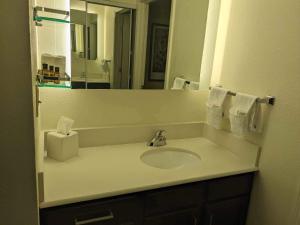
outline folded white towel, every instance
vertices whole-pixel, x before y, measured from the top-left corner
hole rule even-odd
[[[250,131],[258,133],[261,133],[263,130],[263,120],[261,104],[260,104],[256,102],[253,108],[253,112],[251,117],[250,120]]]
[[[223,117],[224,113],[223,112],[223,107],[213,106],[211,106],[207,105],[207,121],[208,125],[209,125],[215,128],[216,129],[221,129],[222,125]]]
[[[188,90],[197,90],[195,91],[199,90],[199,84],[200,86],[199,82],[197,82],[191,81],[189,85],[188,86]]]
[[[207,124],[217,129],[221,129],[222,122],[224,115],[224,103],[227,95],[229,91],[225,89],[216,87],[213,87],[210,92],[210,93],[207,104]]]
[[[223,106],[224,102],[229,91],[229,90],[222,88],[217,87],[213,87],[210,92],[210,93],[207,104],[210,106],[216,106],[220,107]]]
[[[184,89],[186,84],[186,80],[182,78],[176,77],[178,78],[175,78],[173,85],[172,90],[182,90]]]
[[[250,95],[238,93],[236,96],[235,101],[233,107],[232,107],[229,112],[230,114],[229,118],[230,116],[231,131],[236,135],[240,136],[244,136],[250,129],[250,127],[255,127],[254,123],[255,123],[256,112],[257,106],[257,105],[256,101],[259,97]]]

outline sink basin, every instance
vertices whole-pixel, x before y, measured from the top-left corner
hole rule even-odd
[[[176,148],[166,147],[164,148],[160,148],[151,150],[144,153],[141,157],[141,161],[148,165],[152,167],[163,169],[173,169],[178,168],[184,166],[192,166],[199,163],[201,159],[200,156],[190,151],[184,149]]]

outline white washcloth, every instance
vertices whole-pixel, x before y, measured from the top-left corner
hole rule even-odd
[[[184,89],[186,84],[186,80],[182,78],[176,77],[178,78],[175,78],[173,85],[172,90],[182,90]]]
[[[59,133],[65,135],[69,135],[71,131],[74,121],[74,120],[71,119],[63,116],[59,119],[57,126],[57,133]]]
[[[240,136],[244,136],[250,129],[250,127],[255,127],[254,123],[257,109],[257,105],[256,101],[258,97],[250,95],[238,93],[236,96],[235,101],[233,107],[230,109],[229,114],[230,112],[230,117],[231,131],[236,135]]]
[[[226,89],[215,87],[213,87],[210,92],[210,93],[207,104],[207,119],[208,125],[209,125],[217,129],[221,129],[222,122],[224,115],[224,103],[227,95],[229,91]]]
[[[195,91],[199,90],[199,84],[200,86],[199,82],[191,81],[189,85],[188,86],[188,90],[195,90]]]

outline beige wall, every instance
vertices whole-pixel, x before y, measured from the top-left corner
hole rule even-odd
[[[205,36],[204,46],[201,66],[200,81],[200,90],[208,90],[209,85],[210,85],[213,67],[215,52],[216,42],[218,30],[219,20],[220,10],[221,4],[221,0],[210,0],[209,3],[208,13],[207,18],[207,22]]]
[[[217,80],[225,87],[235,91],[244,92],[260,96],[270,94],[275,95],[277,99],[276,104],[271,110],[267,125],[263,136],[262,147],[262,153],[260,161],[260,171],[255,181],[248,221],[248,225],[294,225],[299,224],[299,197],[300,179],[299,175],[300,167],[300,94],[299,90],[300,84],[300,28],[299,24],[300,18],[300,0],[267,0],[263,1],[259,0],[240,0],[232,2],[226,38],[224,48],[220,45],[218,55],[223,59],[218,65],[221,72],[213,75],[222,75]],[[230,1],[221,3],[223,9],[230,10]],[[295,221],[298,213],[298,222]]]
[[[34,138],[33,119],[32,89],[31,87],[32,83],[30,57],[29,26],[29,10],[28,1],[21,0],[12,2],[6,1],[0,1],[1,16],[0,25],[4,30],[0,33],[0,54],[1,80],[3,84],[0,90],[1,114],[0,121],[1,125],[0,138],[0,223],[4,225],[38,225],[38,217],[36,187]]]
[[[170,67],[167,75],[169,79],[169,87],[172,87],[175,77],[179,76],[184,75],[186,79],[199,82],[200,76],[201,65],[204,43],[208,5],[209,1],[205,0],[201,1],[197,0],[181,1],[183,0],[173,0],[173,5],[174,23],[173,30],[170,39],[171,43],[170,48],[172,48],[170,58],[169,57],[170,62],[169,63]]]
[[[232,0],[226,0],[228,1],[223,1],[221,2],[219,19],[216,42],[215,47],[215,51],[212,70],[211,81],[210,81],[212,86],[219,85],[222,72],[224,56],[224,50],[225,50],[228,31],[228,26],[230,17],[231,9],[231,4]]]
[[[186,122],[203,121],[205,118],[205,100],[207,96],[207,92],[169,91],[141,91],[135,90],[131,91],[123,90],[71,90],[61,89],[41,88],[41,99],[43,103],[41,107],[41,117],[42,129],[55,129],[59,117],[63,115],[71,118],[75,120],[74,127],[79,128],[118,125],[150,124],[174,122]]]

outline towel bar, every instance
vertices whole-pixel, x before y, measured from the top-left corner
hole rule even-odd
[[[275,103],[276,98],[273,96],[267,96],[263,98],[258,98],[257,101],[257,103],[272,105],[276,104]],[[237,94],[237,93],[230,91],[229,90],[228,95],[232,96],[236,96]],[[213,89],[211,88],[213,87],[209,87],[209,90]]]

